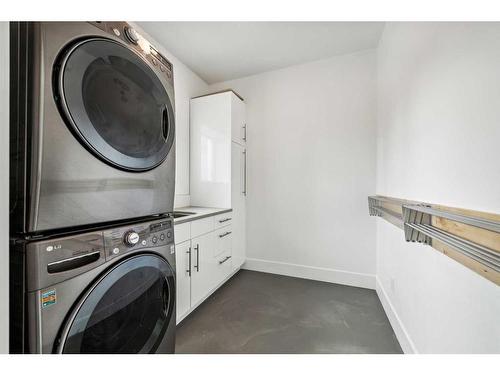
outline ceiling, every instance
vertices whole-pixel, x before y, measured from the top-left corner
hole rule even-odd
[[[209,84],[238,78],[307,62],[376,47],[384,26],[383,22],[139,22],[140,26],[167,49]]]

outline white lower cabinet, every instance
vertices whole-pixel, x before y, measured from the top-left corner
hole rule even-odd
[[[183,319],[206,298],[212,293],[239,268],[241,264],[235,265],[232,261],[232,224],[230,220],[222,222],[227,224],[222,227],[213,223],[221,218],[216,216],[177,225],[174,225],[176,245],[176,272],[177,294],[176,298],[177,310],[177,324]],[[186,241],[185,233],[195,233],[198,235]],[[177,238],[185,241],[178,244]],[[200,234],[203,230],[207,233]]]
[[[191,286],[191,306],[195,306],[200,301],[204,299],[216,285],[215,282],[215,275],[216,271],[215,262],[213,255],[214,237],[213,232],[209,233],[191,240],[192,252],[192,263]]]
[[[191,272],[190,261],[191,241],[189,240],[176,245],[176,316],[178,322],[189,311],[191,304],[191,279],[190,274]]]

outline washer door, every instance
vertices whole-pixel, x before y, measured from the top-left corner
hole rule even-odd
[[[121,262],[100,278],[82,299],[70,316],[63,331],[58,350],[59,353],[154,353],[161,342],[171,319],[174,319],[173,309],[175,300],[175,292],[173,272],[166,261],[158,256],[146,254],[133,257]]]
[[[72,131],[85,147],[102,160],[118,168],[133,171],[145,171],[158,166],[166,157],[173,143],[174,137],[174,112],[170,98],[162,82],[143,57],[119,42],[103,38],[93,38],[78,42],[63,54],[55,68],[55,96],[61,113]]]

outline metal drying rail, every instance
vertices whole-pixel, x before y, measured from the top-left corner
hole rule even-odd
[[[403,213],[405,240],[411,242],[420,242],[428,244],[432,246],[432,240],[434,239],[446,244],[464,255],[469,257],[486,266],[500,273],[500,253],[473,242],[457,236],[432,225],[432,216],[440,217],[465,224],[500,233],[500,223],[493,221],[465,215],[453,213],[439,209],[429,207],[425,205],[403,205]]]
[[[417,242],[427,244],[438,250],[499,285],[500,285],[500,216],[473,211],[463,210],[457,214],[455,208],[443,208],[425,203],[380,196],[368,196],[370,215],[381,217],[404,230],[405,239],[409,242]],[[498,216],[499,220],[490,219]],[[436,220],[438,218],[445,220]]]
[[[384,218],[393,224],[402,229],[404,229],[404,223],[402,218],[402,214],[399,213],[386,208],[381,205],[383,202],[387,203],[394,204],[395,201],[384,197],[371,196],[368,198],[369,202],[369,210],[371,216],[376,216]]]
[[[500,222],[485,219],[461,214],[454,213],[440,209],[430,207],[427,205],[403,205],[403,210],[407,209],[429,215],[436,216],[448,219],[454,221],[469,225],[488,230],[500,233]]]

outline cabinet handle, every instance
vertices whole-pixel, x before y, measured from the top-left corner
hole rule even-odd
[[[188,248],[190,249],[186,252],[188,255],[188,268],[187,272],[190,277],[191,277],[192,260],[191,257],[191,247]]]
[[[218,223],[221,223],[226,222],[231,220],[231,218],[226,218],[218,221],[220,222]]]
[[[220,265],[224,263],[231,258],[231,256],[227,256],[224,260],[220,261],[219,262]]]
[[[244,160],[244,168],[243,173],[244,181],[243,186],[244,190],[243,190],[242,194],[246,196],[247,194],[247,154],[246,150],[243,150]]]
[[[243,126],[244,132],[243,141],[245,141],[246,143],[247,137],[247,126],[245,123]]]
[[[230,230],[229,232],[225,232],[225,233],[219,235],[219,238],[222,238],[232,233]]]
[[[197,244],[195,248],[196,252],[196,256],[197,262],[195,266],[193,267],[196,268],[197,272],[199,272],[199,244]]]

